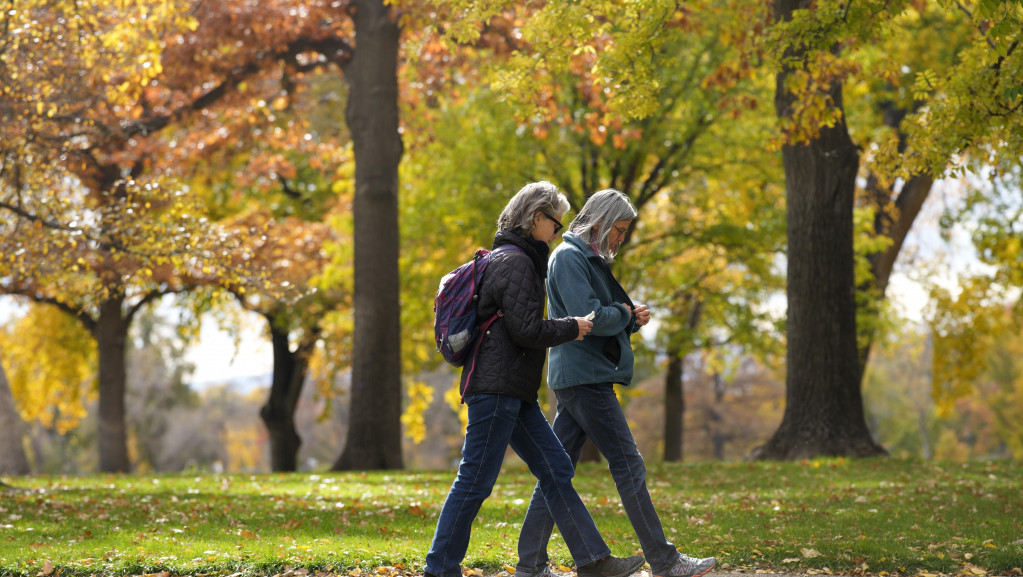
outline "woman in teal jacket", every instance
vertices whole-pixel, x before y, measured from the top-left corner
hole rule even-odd
[[[557,412],[552,428],[576,466],[585,440],[589,438],[606,459],[623,505],[640,542],[654,577],[697,577],[706,574],[717,564],[714,558],[694,558],[679,552],[666,538],[647,489],[645,465],[613,388],[615,384],[629,385],[632,381],[634,357],[629,337],[650,321],[650,313],[645,305],[634,305],[609,268],[638,212],[623,193],[609,189],[593,194],[573,221],[560,246],[550,255],[547,280],[548,312],[551,318],[592,315],[592,330],[585,338],[552,347],[549,354],[548,383],[557,396]],[[519,537],[516,577],[549,577],[547,546],[554,524],[539,488],[535,489]]]

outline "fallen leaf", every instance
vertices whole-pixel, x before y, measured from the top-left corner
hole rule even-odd
[[[781,561],[784,563],[794,563],[800,561],[800,559],[798,558],[786,558]]]
[[[801,548],[801,552],[804,558],[812,558],[819,557],[821,554],[817,551],[811,548],[810,549],[806,548]]]
[[[49,560],[44,560],[43,567],[40,575],[47,576],[51,575],[53,572],[53,563]]]
[[[970,563],[966,563],[960,573],[967,576],[975,576],[979,577],[987,575],[987,570],[977,566]]]

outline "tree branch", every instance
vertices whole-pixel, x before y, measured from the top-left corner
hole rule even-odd
[[[976,27],[991,49],[995,50],[996,46],[990,39],[987,35],[985,30],[978,25]],[[961,2],[957,0],[956,4],[960,11],[967,15],[970,20],[973,21],[973,16],[969,9],[964,6]]]
[[[274,60],[294,63],[303,70],[311,70],[331,62],[343,69],[354,53],[349,43],[339,38],[312,39],[303,37],[292,42],[282,51],[270,54],[260,53],[252,61],[230,69],[220,84],[194,100],[169,114],[151,117],[145,120],[128,124],[123,132],[129,137],[138,134],[143,135],[160,130],[175,121],[191,113],[207,109],[230,93],[245,80],[261,71],[265,62]],[[323,56],[325,61],[315,60],[308,64],[300,64],[297,59],[299,55],[310,52],[316,52]]]

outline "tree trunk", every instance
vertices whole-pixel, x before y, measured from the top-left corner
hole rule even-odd
[[[722,376],[718,371],[713,376],[713,382],[714,400],[709,410],[708,419],[708,423],[711,430],[710,436],[712,441],[713,453],[715,459],[721,461],[725,459],[725,448],[727,444],[734,439],[734,434],[727,433],[723,430],[724,419],[720,410],[723,406],[727,384]]]
[[[31,471],[24,451],[23,438],[23,423],[16,406],[4,368],[0,364],[0,475],[28,475]]]
[[[95,328],[99,365],[99,434],[98,441],[100,456],[100,471],[105,472],[130,472],[130,466],[127,449],[125,417],[126,367],[126,340],[129,323],[122,313],[123,298],[117,297],[101,302],[99,310],[99,316]]]
[[[274,327],[272,315],[268,315],[272,340],[274,362],[272,383],[269,398],[260,411],[260,415],[268,431],[269,435],[272,470],[276,472],[293,472],[297,470],[297,457],[301,443],[301,439],[296,430],[294,415],[304,384],[308,369],[308,360],[312,347],[308,340],[304,340],[295,352],[290,351],[288,331]]]
[[[346,119],[353,140],[355,163],[354,234],[354,331],[350,418],[346,447],[333,468],[339,470],[397,469],[403,467],[400,418],[402,401],[400,358],[398,191],[398,167],[403,150],[398,121],[397,55],[400,37],[399,28],[384,0],[356,0],[353,4],[357,49],[344,71],[350,91]]]
[[[810,143],[784,145],[783,157],[787,189],[788,256],[787,261],[787,351],[786,404],[782,424],[770,439],[752,452],[752,458],[792,460],[822,456],[844,456],[863,457],[887,454],[873,439],[866,425],[860,388],[860,370],[857,344],[853,238],[853,206],[859,157],[842,118],[832,126],[825,126]],[[789,115],[795,98],[784,86],[790,68],[784,68],[776,79],[776,111],[780,118]],[[786,21],[803,2],[799,0],[775,0],[777,19]],[[834,83],[829,94],[834,107],[842,111],[841,83]]]
[[[664,397],[665,401],[664,424],[664,452],[663,461],[668,462],[681,462],[683,458],[683,429],[685,404],[683,386],[684,359],[679,349],[669,350],[669,358],[665,380]]]
[[[684,378],[684,360],[686,355],[680,346],[675,345],[670,347],[667,353],[669,358],[668,370],[665,379],[664,448],[664,462],[679,462],[683,461],[684,435],[684,419],[685,405],[683,376]],[[677,307],[672,313],[679,317],[686,315],[686,334],[694,334],[701,321],[704,303],[692,293],[686,294],[682,293],[677,300]]]

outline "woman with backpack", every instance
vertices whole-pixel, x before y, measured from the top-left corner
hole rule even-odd
[[[575,464],[578,460],[585,441],[588,437],[606,460],[626,513],[636,533],[651,570],[652,577],[699,577],[709,572],[716,564],[715,558],[696,558],[680,553],[666,537],[646,485],[646,468],[614,390],[614,384],[629,385],[633,376],[633,352],[629,337],[651,319],[646,305],[635,305],[613,275],[610,266],[638,213],[626,195],[608,188],[592,195],[570,225],[563,241],[550,257],[550,274],[547,280],[550,315],[586,314],[594,310],[592,331],[584,338],[552,348],[549,362],[548,383],[558,397],[553,429]],[[516,577],[550,577],[547,549],[553,526],[545,494],[535,489],[520,533]]]
[[[425,564],[425,577],[462,577],[461,563],[468,548],[472,523],[493,488],[509,444],[537,478],[537,491],[542,495],[578,567],[578,577],[626,577],[644,565],[643,557],[614,558],[571,482],[575,469],[537,402],[547,348],[584,337],[593,325],[584,317],[543,319],[549,245],[562,227],[560,220],[570,207],[565,197],[550,182],[538,182],[525,185],[509,202],[498,219],[493,248],[511,245],[512,250],[504,249],[492,255],[479,292],[478,318],[487,318],[500,311],[500,316],[483,334],[474,358],[464,364],[460,382],[468,409],[468,422],[458,473],[443,506]]]

